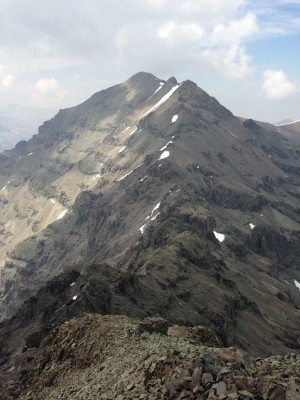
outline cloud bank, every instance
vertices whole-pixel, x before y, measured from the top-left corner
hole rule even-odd
[[[262,89],[264,94],[268,99],[273,100],[280,100],[289,96],[299,91],[300,91],[300,85],[297,83],[293,83],[289,81],[285,73],[281,70],[277,70],[267,69],[263,74],[263,80]]]
[[[9,69],[13,68],[16,74],[48,69],[50,59],[56,59],[56,68],[70,67],[75,64],[82,65],[89,57],[91,62],[106,63],[108,71],[118,63],[131,70],[134,65],[143,66],[149,70],[169,70],[173,68],[175,59],[179,69],[183,67],[193,69],[208,67],[226,75],[243,75],[249,71],[250,57],[244,57],[242,64],[239,56],[232,56],[233,49],[243,48],[242,52],[247,53],[242,43],[257,34],[259,30],[254,12],[239,15],[238,10],[245,2],[241,0],[204,0],[200,1],[158,0],[147,0],[142,3],[136,0],[126,0],[121,2],[114,0],[109,2],[104,1],[88,0],[84,3],[69,1],[46,0],[39,4],[34,0],[3,0],[1,11],[0,43],[3,60],[8,59],[7,65]],[[19,62],[13,66],[10,61],[11,55]],[[224,54],[226,59],[225,65],[219,55]],[[212,53],[213,63],[206,55]]]
[[[15,75],[9,74],[5,76],[2,81],[2,85],[6,88],[11,88],[14,83],[16,79]]]
[[[0,11],[0,104],[9,101],[20,103],[29,101],[32,105],[58,107],[74,105],[100,89],[122,81],[138,71],[145,70],[165,79],[173,74],[180,80],[190,78],[201,84],[208,77],[212,83],[212,92],[219,96],[218,88],[226,82],[237,82],[242,87],[249,80],[257,95],[265,99],[284,99],[295,91],[295,86],[285,77],[275,75],[274,71],[286,70],[285,66],[264,65],[261,69],[250,49],[252,44],[264,38],[300,33],[299,2],[294,0],[197,0],[122,0],[87,0],[83,2],[48,0],[40,2],[33,0],[2,0]],[[259,80],[263,70],[266,70],[262,92]],[[272,78],[279,89],[274,94]],[[269,68],[274,73],[267,73]]]

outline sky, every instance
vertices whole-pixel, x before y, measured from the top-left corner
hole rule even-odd
[[[277,122],[286,118],[296,120],[300,118],[300,0],[77,0],[1,0],[0,9],[0,108],[12,103],[24,106],[66,108],[79,104],[96,92],[126,80],[139,71],[149,72],[162,79],[174,76],[180,82],[189,78],[228,108],[236,115],[271,122]]]

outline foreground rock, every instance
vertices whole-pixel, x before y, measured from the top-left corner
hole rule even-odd
[[[207,329],[203,336],[203,328],[192,328],[177,327],[169,327],[168,332],[166,322],[161,319],[147,319],[141,322],[125,316],[103,316],[92,314],[85,314],[73,319],[54,329],[39,349],[26,348],[22,354],[15,358],[15,364],[2,366],[0,397],[4,399],[40,400],[55,399],[115,399],[120,400],[131,399],[211,399],[246,399],[295,400],[300,399],[300,354],[292,354],[261,359],[252,359],[235,347],[228,348],[208,347],[206,343],[199,344],[206,336],[211,344],[214,335]]]

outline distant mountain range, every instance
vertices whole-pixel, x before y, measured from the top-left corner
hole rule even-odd
[[[273,124],[276,125],[274,126],[289,124],[289,123],[293,123],[294,121],[290,119],[286,119],[279,121]]]
[[[48,109],[25,107],[16,104],[12,104],[5,107],[0,108],[0,152],[14,147],[18,141],[30,139],[33,135],[38,133],[38,128],[44,121],[50,119],[57,111],[53,109]]]
[[[0,323],[0,376],[8,391],[10,383],[14,378],[17,390],[24,374],[25,350],[33,346],[41,356],[55,327],[85,312],[126,315],[132,317],[162,317],[172,324],[208,326],[223,346],[237,346],[255,356],[289,353],[300,350],[300,149],[287,135],[288,130],[248,119],[238,118],[190,80],[180,83],[173,77],[165,81],[143,71],[122,83],[97,93],[80,105],[63,110],[40,127],[39,134],[0,154],[0,198],[1,210],[0,233],[0,316],[14,318]],[[49,386],[57,385],[49,370]],[[48,398],[30,393],[28,399]],[[24,357],[24,363],[15,364],[15,357]],[[65,356],[63,349],[57,359],[58,364]],[[78,339],[85,326],[78,326]],[[32,375],[25,378],[28,387]]]
[[[288,142],[298,145],[300,145],[300,120],[296,120],[296,121],[282,123],[276,125],[276,130],[286,138],[290,141]]]

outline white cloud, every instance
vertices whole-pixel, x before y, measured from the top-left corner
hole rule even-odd
[[[100,68],[111,75],[120,70],[124,71],[125,76],[140,69],[152,71],[157,74],[171,71],[175,74],[183,68],[196,70],[200,67],[204,67],[208,60],[200,54],[202,50],[208,49],[213,53],[219,54],[220,46],[224,52],[234,45],[242,45],[241,41],[247,40],[256,33],[257,26],[254,13],[240,12],[240,8],[245,4],[245,0],[203,0],[199,1],[189,0],[145,0],[142,5],[139,0],[111,1],[109,7],[104,0],[89,0],[89,6],[67,0],[62,3],[58,0],[44,0],[42,9],[37,9],[34,19],[31,12],[36,0],[27,0],[25,5],[24,0],[4,0],[0,13],[0,19],[3,23],[0,27],[0,45],[3,55],[15,59],[13,63],[17,69],[22,66],[22,71],[17,70],[18,78],[26,65],[27,73],[39,72],[40,67],[49,66],[49,61],[55,60],[57,69],[80,64],[92,69],[95,64],[101,76]],[[238,61],[235,69],[239,68],[240,63]],[[247,52],[244,46],[243,53]],[[235,62],[233,57],[231,63]]]
[[[260,22],[261,34],[267,37],[273,37],[299,33],[300,27],[300,20],[299,16],[300,8],[300,4],[299,0],[258,0],[247,0],[245,4],[245,9],[254,11]]]
[[[166,38],[170,36],[170,35],[174,30],[174,23],[172,22],[170,22],[164,25],[160,28],[159,29],[157,33],[159,37],[164,38]]]
[[[248,53],[244,42],[254,39],[260,32],[256,16],[253,12],[249,12],[243,17],[239,19],[234,19],[215,25],[211,31],[207,31],[201,44],[202,49],[203,49],[200,55],[211,68],[220,75],[222,75],[233,78],[242,78],[250,75],[254,71],[251,65],[252,59]]]
[[[248,76],[253,72],[251,66],[251,57],[247,53],[246,48],[236,43],[228,47],[217,48],[204,50],[201,55],[202,57],[206,59],[206,63],[215,71],[220,75],[223,75],[232,78],[242,78]]]
[[[40,80],[36,82],[35,87],[34,87],[37,93],[42,94],[48,94],[46,95],[52,94],[52,95],[59,90],[59,86],[58,82],[54,79],[50,79],[44,78],[46,79],[40,79]]]
[[[189,40],[198,40],[203,37],[204,33],[204,29],[200,25],[195,23],[183,24],[176,24],[173,22],[169,22],[164,25],[158,29],[157,35],[161,38],[165,39],[171,37],[172,35],[182,37],[182,36]]]
[[[298,83],[293,83],[289,81],[284,71],[280,70],[275,70],[269,69],[263,72],[263,79],[262,90],[264,94],[268,99],[273,100],[280,100],[287,97],[300,90],[300,87]]]
[[[38,80],[34,86],[34,88],[32,96],[35,101],[39,103],[42,103],[43,107],[52,107],[58,105],[62,100],[66,96],[67,92],[59,83],[56,79],[52,78],[44,78],[39,80]]]
[[[11,88],[14,83],[16,79],[16,78],[13,74],[10,74],[6,75],[2,81],[2,85],[7,88]]]
[[[2,0],[0,11],[0,63],[0,88],[6,75],[10,73],[17,76],[17,80],[10,90],[0,90],[0,105],[9,102],[56,107],[64,107],[77,104],[96,91],[122,81],[139,70],[148,71],[163,79],[173,75],[180,80],[191,79],[219,98],[223,96],[222,85],[232,85],[231,79],[240,79],[239,84],[242,88],[246,82],[243,78],[248,77],[248,84],[255,82],[256,65],[261,65],[254,41],[263,38],[276,38],[281,35],[300,32],[299,0],[203,0],[199,1],[189,0],[118,0],[88,0],[88,4],[71,0],[43,0],[43,7],[36,7],[36,0]],[[280,67],[271,65],[276,45],[268,47],[270,58],[269,68],[281,68],[289,74],[288,60],[282,53],[278,59]],[[229,88],[228,98],[234,96]],[[245,89],[243,93],[249,97],[249,91]],[[255,85],[256,94],[261,88]],[[251,50],[257,59],[251,57]],[[73,78],[80,74],[79,80]],[[296,56],[294,65],[298,65]]]
[[[159,74],[163,71],[172,71],[176,74],[177,70],[203,71],[212,70],[219,75],[234,78],[240,78],[250,74],[252,58],[248,54],[245,42],[254,38],[259,34],[259,27],[254,13],[247,13],[242,17],[234,15],[230,18],[225,20],[224,15],[210,16],[208,11],[211,9],[211,5],[207,5],[208,16],[206,20],[201,16],[197,16],[197,10],[190,10],[190,15],[185,19],[178,15],[173,15],[173,19],[154,21],[149,20],[147,25],[143,22],[136,22],[129,27],[125,23],[119,31],[115,41],[121,63],[124,59],[129,60],[141,61],[143,70],[148,65],[146,69]],[[140,57],[140,49],[145,47],[147,42],[147,52],[142,51],[144,56]],[[195,16],[191,14],[195,11]]]
[[[225,24],[226,23],[217,24],[213,29],[210,40],[211,40],[211,44],[215,45],[226,44],[239,43],[244,40],[255,37],[259,33],[259,29],[257,19],[255,13],[249,11],[243,18],[239,19],[232,20]]]

